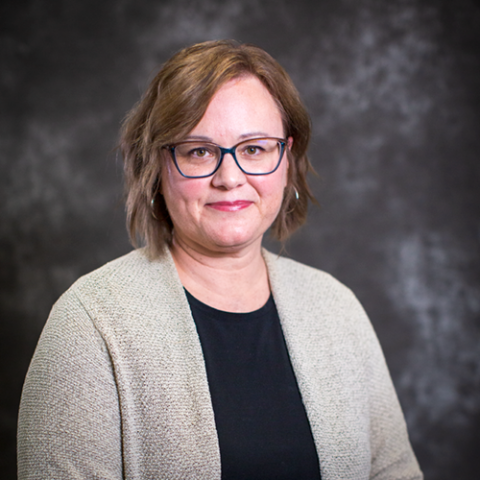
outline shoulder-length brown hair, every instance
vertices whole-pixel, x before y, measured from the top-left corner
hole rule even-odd
[[[205,42],[183,49],[166,62],[150,84],[142,99],[127,115],[121,133],[120,146],[124,160],[126,192],[127,225],[132,243],[136,246],[143,240],[151,257],[159,256],[172,239],[173,225],[163,197],[159,192],[163,163],[167,158],[163,146],[182,140],[201,120],[213,96],[221,86],[230,80],[247,75],[252,75],[258,78],[268,90],[279,107],[283,122],[285,138],[292,137],[294,146],[287,153],[289,161],[288,181],[280,211],[271,228],[271,233],[276,239],[283,241],[306,220],[308,201],[314,198],[307,184],[306,177],[311,167],[306,154],[311,132],[310,119],[297,90],[287,73],[272,57],[259,47],[229,40]]]

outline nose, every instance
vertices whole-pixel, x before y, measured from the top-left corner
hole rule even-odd
[[[229,152],[224,154],[223,159],[219,168],[212,177],[212,185],[218,188],[224,188],[228,190],[233,189],[244,184],[247,181],[246,176],[236,163],[231,152]]]

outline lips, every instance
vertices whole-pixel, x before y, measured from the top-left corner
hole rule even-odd
[[[253,202],[245,200],[238,200],[232,202],[224,201],[208,203],[207,206],[216,210],[228,212],[234,212],[242,210],[249,207]]]

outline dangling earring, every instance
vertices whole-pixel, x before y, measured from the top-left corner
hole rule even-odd
[[[159,220],[158,219],[155,213],[155,198],[154,196],[151,200],[150,205],[151,213],[153,217],[157,220]]]
[[[298,200],[299,200],[299,195],[298,191],[294,186],[295,195],[295,199]]]

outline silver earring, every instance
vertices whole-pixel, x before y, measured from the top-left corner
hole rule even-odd
[[[296,200],[297,200],[299,199],[299,195],[298,191],[294,186],[295,196]]]
[[[157,220],[158,220],[157,216],[155,214],[155,198],[154,196],[151,200],[150,204],[151,212],[152,216]]]

